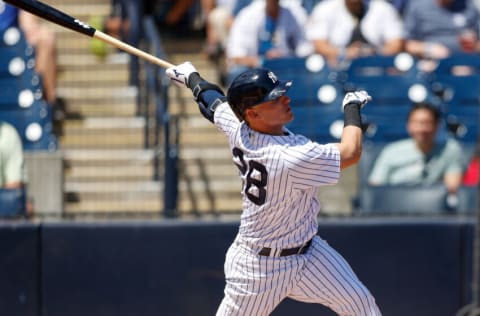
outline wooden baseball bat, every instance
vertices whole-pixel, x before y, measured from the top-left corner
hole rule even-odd
[[[75,18],[59,10],[39,1],[31,0],[3,0],[3,1],[51,22],[62,26],[69,29],[100,40],[116,47],[130,54],[132,54],[159,66],[165,68],[173,67],[174,65],[136,48],[126,43],[106,34]]]

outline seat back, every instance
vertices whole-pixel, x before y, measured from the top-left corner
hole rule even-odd
[[[26,193],[24,188],[20,188],[10,189],[0,188],[0,217],[5,218],[20,217],[26,215]]]
[[[438,66],[431,75],[431,88],[437,96],[438,102],[442,104],[447,124],[455,137],[465,142],[476,142],[479,137],[480,111],[480,58],[475,54],[455,54],[439,61]]]
[[[383,214],[397,215],[426,214],[439,214],[447,212],[446,201],[447,191],[443,185],[429,186],[367,186],[363,188],[359,198],[360,208],[355,212],[358,214],[374,214],[378,215]]]
[[[446,205],[447,191],[443,184],[429,186],[411,185],[396,185],[374,186],[368,184],[368,177],[378,156],[387,143],[367,141],[363,145],[363,150],[358,170],[358,194],[354,199],[354,214],[393,214],[397,215],[416,214],[468,213],[476,210],[478,205],[478,188],[461,186],[458,193],[458,205],[453,207]],[[466,165],[473,155],[476,146],[469,143],[461,143],[465,158],[463,162]]]

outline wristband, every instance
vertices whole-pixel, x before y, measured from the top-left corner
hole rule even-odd
[[[351,103],[344,106],[344,127],[349,125],[356,126],[360,128],[362,127],[362,122],[360,113],[360,109],[359,105],[354,103]]]
[[[194,72],[189,75],[188,82],[187,84],[189,88],[192,88],[198,85],[201,82],[206,80],[202,79],[198,72]]]

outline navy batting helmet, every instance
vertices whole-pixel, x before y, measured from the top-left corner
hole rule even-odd
[[[244,111],[248,108],[267,101],[275,99],[285,94],[292,84],[292,81],[279,81],[274,73],[267,69],[258,68],[248,70],[242,73],[233,80],[227,92],[227,99],[232,109],[240,120],[244,120]]]

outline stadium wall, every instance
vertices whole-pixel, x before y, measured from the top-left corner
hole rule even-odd
[[[147,222],[94,222],[74,223],[68,222],[50,223],[0,222],[0,315],[33,316],[129,316],[170,315],[174,316],[213,315],[223,295],[224,278],[223,271],[224,255],[237,230],[238,222],[191,222],[168,220]],[[471,292],[473,223],[471,219],[413,219],[339,219],[323,220],[319,227],[319,234],[345,256],[359,276],[374,294],[384,315],[451,316],[470,301]],[[335,315],[327,309],[317,305],[300,303],[288,300],[278,307],[272,316],[301,315]]]

